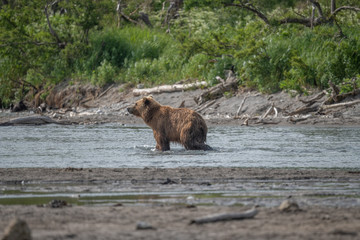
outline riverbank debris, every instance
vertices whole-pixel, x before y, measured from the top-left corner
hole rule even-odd
[[[298,204],[294,200],[286,199],[288,200],[284,200],[280,205],[278,209],[283,212],[294,212],[301,211],[301,210]]]
[[[57,121],[47,116],[42,116],[38,115],[40,116],[32,116],[16,118],[6,122],[0,123],[0,126],[6,126],[25,125],[34,125],[53,124],[68,125],[71,123],[61,121]]]
[[[183,91],[195,88],[204,87],[208,86],[206,81],[202,81],[200,82],[191,83],[185,84],[163,85],[151,88],[138,89],[134,89],[133,92],[133,96],[148,95],[158,93],[167,93]]]
[[[249,210],[243,212],[237,213],[224,213],[211,215],[195,219],[191,220],[190,223],[191,224],[203,224],[216,222],[223,221],[240,220],[249,219],[254,217],[258,214],[258,210],[254,207]]]
[[[156,228],[152,226],[152,225],[148,223],[143,221],[140,221],[136,223],[136,230],[156,230]]]

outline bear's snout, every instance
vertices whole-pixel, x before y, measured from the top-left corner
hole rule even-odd
[[[128,106],[127,111],[131,114],[133,114],[134,110],[133,108],[129,107]]]

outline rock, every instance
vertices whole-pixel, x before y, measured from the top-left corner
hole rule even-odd
[[[169,178],[168,177],[166,181],[161,183],[161,184],[165,185],[170,184],[177,184],[177,182]]]
[[[4,126],[23,125],[34,125],[51,124],[49,123],[58,124],[62,124],[66,125],[70,123],[64,122],[56,121],[47,116],[28,116],[26,117],[22,117],[13,119],[7,122],[0,123],[0,126]]]
[[[45,112],[47,105],[46,107],[46,103],[42,103],[38,106],[37,111],[38,113],[42,113]]]
[[[31,236],[31,232],[26,222],[22,220],[18,219],[14,219],[8,226],[5,230],[2,240],[31,240],[32,238]]]
[[[50,201],[48,205],[51,208],[61,208],[67,206],[69,206],[67,202],[63,200],[59,200],[55,199],[51,201]]]
[[[293,212],[298,211],[300,210],[299,206],[295,201],[287,199],[287,200],[284,201],[280,204],[279,209],[280,211],[289,212]]]
[[[149,223],[140,221],[141,222],[137,222],[136,227],[137,230],[156,230],[156,228],[155,228],[150,224]]]
[[[27,110],[27,107],[22,100],[20,101],[11,107],[11,111],[14,112],[18,112],[22,111]]]

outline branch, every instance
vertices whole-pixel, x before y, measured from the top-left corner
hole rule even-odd
[[[28,82],[25,80],[10,79],[12,80],[10,81],[17,83],[21,85],[26,85],[33,88],[33,89],[38,90],[38,88],[29,82]]]
[[[241,8],[246,9],[254,13],[260,18],[268,25],[270,25],[270,23],[268,19],[262,12],[257,9],[251,4],[247,4],[239,3],[241,4],[228,3],[230,4],[225,4],[225,7],[230,6],[238,7]]]
[[[42,42],[31,41],[27,41],[25,42],[13,42],[5,44],[1,44],[0,47],[4,47],[17,45],[32,44],[38,46],[46,45],[50,45],[59,44],[56,42],[44,42],[40,43]]]
[[[280,22],[278,23],[282,24],[293,23],[300,24],[304,25],[308,27],[311,27],[311,19],[307,18],[304,19],[300,18],[287,18],[280,20]],[[316,18],[313,22],[313,26],[316,26],[329,22],[329,20],[325,18],[319,17],[320,18]]]
[[[355,7],[351,6],[343,6],[338,8],[330,15],[329,19],[333,18],[334,17],[341,11],[345,10],[349,10],[356,11],[356,12],[360,11],[360,8]]]
[[[299,24],[305,25],[309,27],[310,27],[311,23],[310,19],[294,18],[286,18],[281,20],[280,19],[280,24],[294,23]]]
[[[321,110],[326,110],[338,107],[347,107],[360,103],[360,99],[359,99],[357,100],[356,100],[348,102],[335,104],[329,105],[325,105],[321,106]]]
[[[148,27],[152,28],[153,27],[149,19],[148,15],[142,12],[139,13],[139,17]]]
[[[295,14],[303,18],[305,18],[307,17],[298,12],[294,11],[293,11]]]
[[[121,11],[119,11],[119,14],[125,19],[130,22],[135,24],[139,24],[140,26],[140,23],[130,18],[130,17],[126,15]]]
[[[317,8],[319,12],[319,15],[322,19],[323,17],[323,13],[322,9],[320,5],[317,1],[313,0],[310,0],[311,3]]]
[[[45,5],[44,11],[46,16],[47,21],[50,33],[54,36],[56,40],[58,45],[60,48],[64,48],[66,44],[62,42],[57,34],[53,29],[50,22],[48,13],[47,8],[48,10],[48,5]]]

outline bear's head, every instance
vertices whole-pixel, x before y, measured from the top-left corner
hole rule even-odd
[[[161,105],[157,102],[154,100],[152,96],[146,96],[148,97],[144,97],[136,102],[132,107],[128,107],[127,109],[129,113],[142,118],[145,122],[149,121],[154,113]]]

